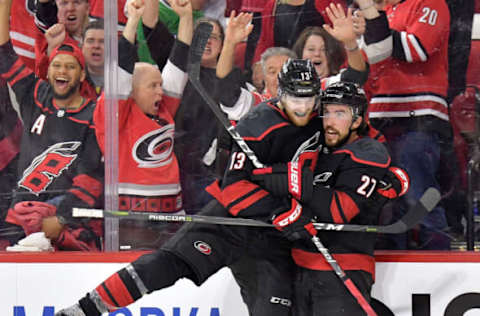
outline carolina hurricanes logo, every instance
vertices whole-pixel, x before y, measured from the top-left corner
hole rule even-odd
[[[46,190],[48,186],[66,170],[76,159],[78,155],[75,151],[80,147],[81,142],[73,141],[54,144],[42,153],[33,159],[29,167],[24,170],[22,178],[18,181],[18,186],[24,188],[37,195]]]
[[[195,241],[194,243],[194,247],[203,254],[208,255],[210,255],[212,251],[212,249],[210,245],[202,241]]]
[[[174,124],[168,124],[159,129],[155,130],[144,135],[136,141],[132,150],[132,158],[138,163],[138,167],[143,168],[154,168],[166,165],[172,161],[173,157],[172,153],[174,140]]]
[[[321,150],[322,143],[321,145],[320,140],[320,132],[316,132],[314,135],[302,143],[298,148],[294,156],[291,161],[298,161],[301,155],[301,154],[309,152],[317,152]]]

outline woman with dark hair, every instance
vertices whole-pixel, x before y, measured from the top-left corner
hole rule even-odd
[[[253,60],[253,64],[259,61],[262,53],[269,47],[284,47],[291,48],[301,32],[308,26],[321,26],[324,24],[332,24],[326,13],[326,9],[330,3],[341,4],[346,7],[344,0],[269,0],[266,5],[262,13],[262,29]]]
[[[319,77],[322,78],[337,74],[346,61],[345,49],[343,48],[342,43],[337,40],[321,27],[314,26],[312,27],[307,27],[300,35],[293,47],[293,51],[299,56],[304,59],[310,59],[314,65]]]

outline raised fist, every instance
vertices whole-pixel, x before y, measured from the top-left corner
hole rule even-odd
[[[50,27],[45,33],[45,37],[48,43],[47,52],[48,55],[58,46],[63,43],[66,37],[66,30],[64,25],[60,23],[57,23]]]

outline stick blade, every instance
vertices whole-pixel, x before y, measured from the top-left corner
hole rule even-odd
[[[430,212],[432,211],[434,207],[438,204],[441,198],[440,192],[436,188],[430,187],[424,193],[417,203],[408,212],[397,224],[399,232],[403,232],[414,227],[417,224]]]
[[[202,56],[209,38],[211,34],[213,29],[213,25],[207,22],[201,22],[195,29],[195,30],[189,52],[187,71],[190,77],[195,77],[192,79],[198,79],[200,74],[200,65]]]

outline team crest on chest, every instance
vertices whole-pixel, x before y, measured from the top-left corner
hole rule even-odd
[[[149,132],[138,139],[135,143],[132,150],[132,158],[138,163],[138,167],[143,168],[154,168],[163,166],[168,164],[172,161],[173,157],[174,129],[174,124],[168,124],[159,129]]]
[[[74,162],[78,155],[76,152],[77,148],[81,145],[81,142],[74,141],[68,142],[58,143],[49,147],[49,148],[39,155],[35,157],[30,165],[24,172],[22,177],[18,183],[18,186],[24,188],[37,195],[47,190],[47,187],[57,178]]]

